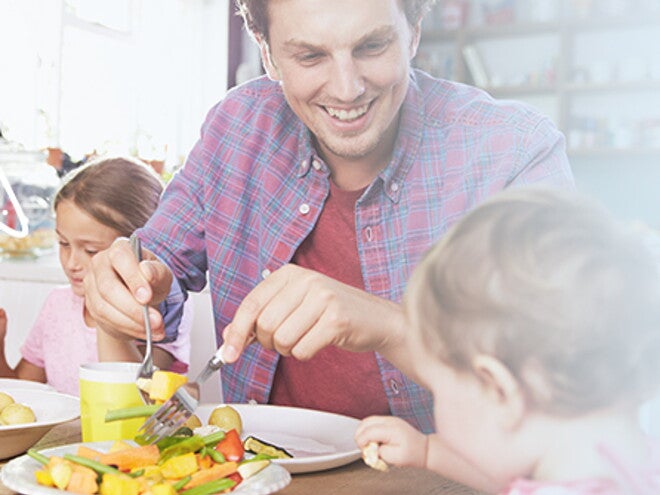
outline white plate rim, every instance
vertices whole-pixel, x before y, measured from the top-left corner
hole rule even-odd
[[[266,404],[245,404],[229,403],[225,404],[200,404],[197,411],[201,413],[200,417],[204,423],[207,418],[203,416],[205,411],[210,412],[213,408],[225,405],[233,406],[243,418],[252,413],[267,415],[284,416],[294,414],[303,418],[307,418],[326,423],[330,429],[339,425],[349,425],[351,434],[346,430],[335,430],[335,435],[345,434],[343,439],[345,443],[354,443],[354,434],[360,422],[358,419],[335,413],[295,407]],[[355,448],[341,450],[332,454],[313,455],[282,460],[274,460],[274,462],[284,467],[291,473],[305,473],[321,471],[331,469],[352,463],[361,457],[361,452],[355,443]],[[245,431],[243,437],[249,435],[251,431]],[[275,426],[273,431],[277,432],[279,428]]]
[[[33,474],[41,465],[26,454],[9,461],[0,472],[0,481],[9,489],[25,495],[55,495],[74,494],[70,492],[40,485],[35,480]],[[257,495],[268,495],[279,491],[291,482],[291,475],[287,470],[276,464],[271,464],[265,469],[241,483],[231,494]],[[79,445],[83,445],[95,449],[105,451],[109,449],[114,441],[105,441],[103,442],[81,442],[40,450],[45,456],[62,455],[66,453],[75,453]]]
[[[71,408],[69,413],[64,416],[45,421],[38,421],[13,425],[0,425],[0,432],[4,432],[16,430],[24,430],[28,429],[50,427],[74,420],[79,418],[80,414],[79,398],[74,396],[57,392],[54,390],[26,389],[15,388],[10,390],[14,395],[17,393],[21,394],[24,392],[29,395],[33,395],[37,392],[46,396],[51,396],[63,399],[70,403]],[[16,402],[22,403],[24,399],[20,399]]]
[[[56,392],[55,388],[45,383],[30,380],[10,378],[0,378],[0,391],[4,391],[5,388],[13,390],[16,389],[32,389],[46,391]]]

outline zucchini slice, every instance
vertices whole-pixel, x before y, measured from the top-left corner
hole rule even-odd
[[[244,441],[243,445],[246,451],[252,452],[257,455],[261,454],[269,457],[273,459],[288,459],[294,456],[284,449],[253,436],[248,436]]]

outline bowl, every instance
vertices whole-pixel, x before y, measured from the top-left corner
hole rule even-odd
[[[79,398],[49,390],[8,388],[4,389],[0,388],[0,391],[4,391],[13,397],[15,402],[27,405],[34,411],[37,421],[35,422],[16,425],[0,425],[0,459],[6,459],[23,453],[35,444],[55,426],[78,418],[80,413]]]
[[[9,390],[18,389],[35,389],[47,391],[55,391],[55,389],[47,384],[30,380],[19,379],[5,378],[0,378],[0,390],[5,392],[10,393]]]

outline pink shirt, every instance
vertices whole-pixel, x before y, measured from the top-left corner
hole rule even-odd
[[[538,481],[523,479],[514,480],[500,495],[656,495],[660,494],[660,438],[649,438],[649,443],[651,447],[651,455],[648,463],[641,466],[629,466],[622,462],[614,452],[606,448],[601,448],[602,455],[612,467],[615,479],[588,479],[562,482]]]
[[[32,328],[20,349],[23,359],[45,370],[48,384],[60,392],[78,396],[79,392],[78,374],[80,364],[98,361],[96,329],[86,326],[83,316],[84,299],[74,294],[69,285],[51,290]],[[186,302],[177,340],[171,343],[158,345],[170,353],[179,361],[186,364],[190,363],[190,332],[192,324],[192,300]]]

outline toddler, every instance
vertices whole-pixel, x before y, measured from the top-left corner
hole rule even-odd
[[[658,391],[660,380],[660,279],[654,257],[637,234],[614,221],[602,208],[573,193],[539,189],[518,189],[504,192],[468,213],[427,255],[410,280],[404,303],[411,330],[404,345],[387,357],[433,393],[436,433],[425,436],[397,417],[367,417],[355,433],[358,446],[378,446],[379,458],[394,465],[424,467],[489,493],[513,495],[660,495],[660,442],[643,434],[638,421],[638,405]]]
[[[60,392],[78,395],[78,367],[84,363],[102,361],[142,361],[142,343],[120,338],[97,329],[93,319],[85,307],[83,281],[94,255],[110,246],[117,237],[128,236],[147,221],[157,206],[163,187],[159,177],[145,164],[137,160],[119,157],[95,160],[69,173],[55,196],[53,203],[59,247],[59,259],[70,285],[52,289],[21,349],[22,357],[15,368],[11,368],[6,361],[4,343],[7,326],[7,316],[4,310],[0,310],[0,376],[31,380],[47,383]],[[153,352],[154,364],[159,368],[186,373],[190,356],[189,336],[192,322],[192,302],[187,301],[176,341],[165,344],[155,344]]]

